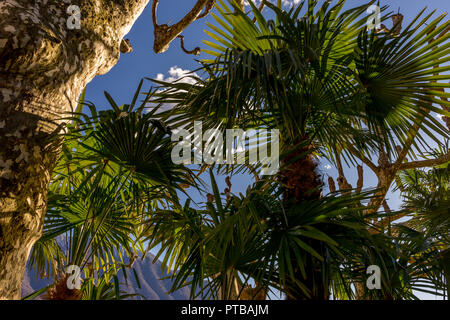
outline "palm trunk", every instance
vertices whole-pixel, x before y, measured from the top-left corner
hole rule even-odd
[[[301,147],[293,152],[282,161],[286,164],[281,174],[281,182],[284,187],[284,200],[287,206],[294,206],[303,202],[320,198],[322,182],[320,176],[317,172],[317,162],[313,155],[309,154],[313,146],[310,145],[305,147]],[[304,279],[298,267],[294,267],[294,273],[295,279],[300,280],[306,287],[310,294],[309,298],[300,287],[294,283],[293,279],[286,284],[286,300],[329,300],[329,286],[326,277],[326,264],[307,254],[304,263],[307,277]],[[324,257],[326,256],[323,248],[320,242],[316,241],[311,241],[307,243]],[[306,137],[301,141],[307,141]]]
[[[48,185],[54,165],[58,157],[59,139],[52,138],[63,123],[61,119],[64,113],[73,110],[73,105],[84,87],[96,75],[106,73],[117,63],[122,39],[147,4],[148,0],[129,0],[125,1],[101,0],[94,1],[82,0],[63,1],[59,0],[17,0],[0,2],[0,299],[19,299],[21,284],[29,253],[34,243],[41,235],[46,207]],[[69,5],[77,5],[81,10],[81,29],[69,29],[67,22],[71,15],[66,12]]]

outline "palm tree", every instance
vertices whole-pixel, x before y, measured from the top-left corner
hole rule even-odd
[[[400,225],[400,230],[407,234],[412,234],[417,238],[422,239],[423,244],[422,251],[415,255],[413,261],[415,263],[427,264],[434,269],[435,276],[430,278],[436,282],[444,282],[442,286],[435,285],[436,290],[441,290],[440,294],[449,297],[450,288],[448,280],[450,276],[449,264],[450,258],[450,240],[449,236],[450,216],[450,161],[445,164],[427,169],[412,169],[399,172],[398,185],[406,201],[404,205],[405,209],[409,212],[412,218]],[[425,157],[431,158],[448,153],[448,140],[445,147],[436,149]]]
[[[282,188],[284,207],[294,210],[305,202],[319,201],[322,187],[321,177],[317,171],[316,155],[323,155],[339,163],[341,154],[349,160],[353,160],[350,150],[356,150],[359,157],[369,158],[378,152],[388,158],[395,153],[397,143],[408,150],[412,143],[409,139],[412,130],[416,130],[414,137],[418,140],[423,139],[416,126],[436,140],[438,135],[447,136],[447,129],[432,117],[430,110],[448,116],[446,111],[434,107],[432,103],[445,98],[445,92],[434,88],[448,88],[449,74],[440,75],[449,67],[438,67],[448,61],[448,44],[438,52],[432,49],[448,39],[448,35],[438,36],[450,26],[448,22],[442,23],[443,16],[430,21],[431,14],[420,21],[420,14],[401,32],[398,23],[387,33],[368,32],[364,25],[367,19],[364,13],[373,2],[343,12],[344,0],[333,6],[327,0],[320,8],[315,1],[308,1],[303,12],[304,1],[287,12],[281,9],[281,0],[277,6],[264,2],[278,21],[267,20],[250,0],[255,23],[231,0],[228,6],[223,0],[218,0],[217,9],[221,16],[212,15],[220,26],[210,25],[212,32],[208,32],[216,42],[204,41],[212,50],[206,50],[214,59],[203,60],[201,70],[205,72],[206,80],[191,75],[195,84],[157,82],[165,88],[153,102],[175,104],[174,108],[164,116],[170,127],[184,126],[189,127],[194,120],[202,120],[204,128],[226,127],[253,128],[275,128],[280,129],[282,165],[278,178]],[[305,273],[299,264],[295,265],[286,290],[288,298],[301,299],[329,299],[328,265],[312,254],[305,261]],[[306,244],[323,258],[327,251],[322,241],[310,240]],[[373,198],[373,205],[366,208],[376,213],[383,197]],[[385,179],[389,180],[393,172],[386,172]]]
[[[194,180],[189,169],[180,165],[173,164],[170,160],[170,153],[173,145],[167,133],[152,120],[152,114],[142,112],[151,95],[147,94],[140,105],[136,106],[143,82],[142,80],[130,105],[118,106],[109,94],[104,92],[110,104],[110,109],[98,112],[96,106],[83,101],[78,104],[77,112],[70,116],[72,121],[67,127],[61,155],[54,172],[49,189],[48,202],[48,209],[44,222],[44,232],[33,248],[30,259],[30,267],[38,273],[54,277],[55,284],[49,295],[50,298],[86,298],[76,290],[68,290],[66,284],[67,280],[66,267],[73,265],[78,266],[91,279],[85,279],[86,285],[82,284],[84,295],[89,295],[88,291],[97,290],[96,297],[104,296],[89,281],[98,277],[98,285],[111,290],[111,279],[116,279],[116,273],[127,265],[125,258],[131,258],[145,250],[141,233],[150,209],[166,201],[177,198],[176,190],[181,189],[180,185],[192,185]],[[85,105],[89,107],[90,115],[80,113]]]
[[[209,170],[213,194],[208,194],[204,208],[198,209],[191,207],[189,198],[184,205],[175,204],[164,210],[155,209],[151,217],[147,222],[146,234],[148,234],[149,248],[159,248],[155,259],[162,258],[163,266],[172,270],[174,282],[172,292],[189,284],[191,291],[191,297],[230,299],[252,299],[258,296],[264,296],[270,291],[276,289],[286,294],[292,290],[290,281],[294,278],[294,267],[299,267],[303,275],[309,267],[305,262],[312,256],[328,267],[329,284],[335,280],[342,264],[346,263],[354,268],[361,263],[358,254],[361,250],[376,247],[382,248],[371,240],[367,224],[362,213],[364,207],[355,207],[355,202],[368,201],[374,192],[366,192],[356,195],[334,193],[322,198],[306,201],[297,206],[285,206],[286,202],[282,200],[282,191],[277,183],[261,180],[248,188],[245,195],[236,195],[227,190],[224,197],[218,189],[212,169]],[[309,244],[313,239],[322,244],[327,253],[319,252]],[[351,280],[340,285],[339,290],[351,292]],[[300,287],[307,292],[304,282],[299,279],[295,283],[295,287]],[[251,282],[257,283],[256,289],[251,289]]]
[[[450,161],[445,164],[427,169],[415,169],[405,170],[399,173],[398,180],[398,187],[401,191],[405,199],[404,207],[409,211],[415,213],[412,219],[408,221],[408,225],[420,230],[425,230],[430,233],[435,235],[439,235],[442,241],[448,245],[449,243],[448,232],[450,225],[450,218],[449,214],[450,202]],[[436,149],[425,157],[431,158],[448,153],[449,147],[449,142],[447,141],[446,147]]]
[[[344,192],[331,193],[319,199],[304,201],[300,205],[286,207],[279,183],[261,180],[248,188],[245,195],[232,193],[230,180],[226,179],[228,187],[223,193],[218,190],[213,171],[209,170],[213,193],[205,195],[207,200],[201,209],[193,207],[189,198],[183,205],[174,203],[165,210],[155,209],[147,223],[144,233],[148,235],[149,249],[158,248],[155,259],[162,259],[164,267],[173,271],[172,277],[174,281],[171,291],[190,285],[191,298],[216,299],[263,299],[270,291],[274,296],[278,292],[288,294],[299,287],[307,294],[308,289],[300,278],[293,284],[289,282],[294,276],[294,268],[298,266],[305,275],[309,266],[305,263],[313,256],[327,268],[325,273],[329,293],[335,299],[385,299],[389,300],[418,299],[416,291],[445,295],[448,258],[442,242],[433,235],[414,230],[403,225],[393,224],[388,227],[394,232],[373,234],[369,230],[374,227],[369,224],[364,206],[355,206],[355,203],[371,201],[374,190],[355,194]],[[371,265],[381,266],[381,290],[367,290],[360,296],[354,289],[355,284],[366,283],[366,268]],[[318,241],[325,250],[325,255],[309,245],[312,239]],[[382,213],[369,215],[371,219],[392,217],[396,212],[387,215]]]

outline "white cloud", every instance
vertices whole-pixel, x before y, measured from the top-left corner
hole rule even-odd
[[[171,83],[177,81],[181,83],[195,84],[197,82],[191,77],[199,77],[197,73],[193,73],[187,69],[183,69],[175,65],[175,66],[170,67],[166,75],[162,73],[157,73],[156,80],[167,82]],[[173,108],[174,104],[164,104],[157,110],[156,114],[167,111]],[[148,103],[147,106],[148,110],[156,106],[152,104],[152,103]]]
[[[303,1],[301,0],[282,0],[282,5],[284,6],[288,6],[288,7],[293,5],[297,5]],[[261,4],[262,0],[253,0],[253,3],[258,6],[259,5]],[[247,6],[251,6],[250,5],[248,1],[245,1],[245,5]],[[269,1],[276,4],[278,2],[275,0],[274,0]]]
[[[297,4],[301,3],[302,0],[282,0],[282,4],[286,6],[299,5]]]
[[[179,82],[187,83],[191,84],[195,84],[196,82],[195,80],[191,78],[192,76],[199,77],[197,73],[191,73],[191,71],[186,69],[186,70],[182,69],[175,65],[170,68],[168,72],[168,76],[167,77],[163,74],[161,73],[157,74],[157,75],[156,79],[160,81],[170,82],[174,82],[178,80],[180,80]]]

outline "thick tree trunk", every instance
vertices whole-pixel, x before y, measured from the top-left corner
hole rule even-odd
[[[46,210],[47,190],[53,167],[57,159],[59,141],[54,137],[63,123],[64,112],[71,111],[82,89],[97,75],[108,72],[118,61],[120,44],[123,37],[143,10],[149,0],[1,0],[0,5],[0,299],[20,299],[20,288],[29,253],[36,240],[40,237]],[[81,28],[70,30],[67,23],[70,16],[67,12],[69,5],[77,5],[81,10]]]

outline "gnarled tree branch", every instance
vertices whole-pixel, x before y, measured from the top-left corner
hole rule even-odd
[[[184,36],[180,35],[177,37],[180,38],[180,44],[183,51],[187,54],[189,54],[200,55],[201,51],[200,47],[197,47],[192,50],[187,50],[184,45]]]
[[[212,10],[215,4],[215,1],[217,0],[210,0],[205,6],[204,12],[198,16],[196,20],[198,20],[207,16]]]
[[[400,164],[399,169],[399,170],[403,170],[419,168],[436,166],[439,165],[444,164],[450,161],[450,153],[447,153],[447,154],[437,158],[418,161],[414,161]]]
[[[360,165],[357,166],[358,176],[357,185],[356,189],[356,193],[360,193],[362,191],[364,179],[363,174],[363,167]]]
[[[169,48],[170,44],[174,39],[180,35],[183,30],[193,22],[203,16],[206,16],[212,9],[216,0],[198,0],[192,10],[187,14],[178,22],[170,26],[166,24],[159,25],[157,19],[157,8],[160,0],[153,0],[152,7],[152,15],[154,30],[154,52],[159,53],[165,52]]]

